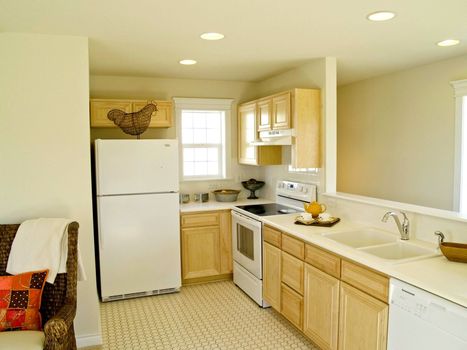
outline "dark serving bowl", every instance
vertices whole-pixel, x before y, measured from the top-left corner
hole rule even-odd
[[[263,181],[258,181],[254,179],[251,179],[247,181],[242,181],[242,185],[245,189],[250,190],[250,197],[249,195],[248,199],[256,199],[259,197],[256,197],[255,192],[257,190],[261,188],[265,185],[265,182]]]

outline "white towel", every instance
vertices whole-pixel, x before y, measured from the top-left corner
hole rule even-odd
[[[68,226],[72,221],[68,219],[56,218],[41,218],[37,219],[24,221],[20,226],[14,238],[8,260],[6,272],[15,275],[20,273],[45,269],[49,270],[47,282],[54,283],[57,273],[66,273],[66,262],[68,254]],[[78,246],[78,280],[86,280],[86,276],[79,252],[79,244]]]

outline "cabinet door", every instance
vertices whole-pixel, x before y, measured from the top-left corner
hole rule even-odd
[[[290,104],[291,96],[290,92],[287,92],[280,95],[273,97],[272,102],[272,114],[273,118],[272,123],[273,121],[272,129],[287,129],[291,128],[290,108]]]
[[[271,123],[272,109],[272,101],[271,99],[267,99],[265,100],[261,100],[257,102],[257,107],[258,123],[257,127],[258,131],[266,131],[271,130],[271,126],[272,122]]]
[[[188,279],[212,276],[220,274],[220,260],[219,241],[220,231],[219,227],[198,227],[196,228],[183,228],[181,232],[182,238],[182,271],[183,279]]]
[[[304,283],[304,318],[303,331],[308,336],[322,349],[328,349],[333,350],[337,349],[338,333],[339,295],[339,280],[319,270],[308,264],[305,264]]]
[[[339,350],[352,350],[356,349],[363,350],[385,350],[387,341],[388,313],[388,305],[367,294],[356,289],[341,281],[340,296],[339,337]]]
[[[107,118],[107,114],[110,110],[114,109],[118,109],[128,113],[132,112],[132,101],[128,100],[110,100],[98,99],[94,99],[90,101],[90,121],[91,127],[116,127],[114,123]]]
[[[168,101],[161,101],[156,100],[152,101],[137,101],[133,102],[133,111],[138,111],[145,107],[148,104],[152,102],[157,105],[158,110],[152,113],[151,120],[149,127],[152,128],[158,128],[156,127],[164,128],[172,126],[172,102]]]
[[[220,270],[221,274],[233,273],[232,241],[231,224],[231,215],[230,211],[224,211],[220,213],[220,260],[221,258],[220,266]]]
[[[263,298],[275,309],[280,312],[281,306],[281,250],[275,247],[268,243],[264,242],[263,245]]]
[[[239,107],[238,118],[238,162],[242,164],[254,165],[258,165],[257,156],[257,147],[248,145],[249,143],[256,140],[256,103],[251,103],[249,104],[242,105]]]
[[[298,328],[302,330],[303,314],[303,297],[290,288],[286,285],[282,283],[281,288],[281,314],[285,317],[293,324]]]

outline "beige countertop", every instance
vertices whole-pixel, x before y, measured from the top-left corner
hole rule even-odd
[[[336,242],[322,236],[323,233],[340,232],[347,231],[370,226],[343,220],[330,228],[298,225],[294,224],[294,219],[298,214],[288,214],[262,217],[262,222],[292,235],[349,259],[370,267],[387,275],[396,278],[461,305],[467,308],[467,264],[450,262],[443,256],[439,256],[400,263],[390,262]],[[429,243],[411,240],[422,245],[426,245]]]
[[[241,199],[234,202],[218,202],[214,200],[211,200],[207,202],[202,203],[198,202],[191,202],[184,204],[180,204],[180,212],[184,213],[191,212],[207,211],[222,210],[228,210],[233,208],[234,206],[259,204],[272,203],[272,200],[262,199],[254,199],[250,200],[246,199]]]

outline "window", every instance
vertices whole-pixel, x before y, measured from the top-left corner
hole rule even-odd
[[[178,130],[180,145],[180,153],[181,175],[184,180],[196,180],[223,179],[227,178],[230,166],[228,155],[230,148],[229,136],[227,130],[230,123],[230,112],[232,100],[228,99],[201,99],[175,98],[176,113],[178,118]]]
[[[463,214],[467,214],[467,80],[456,81],[451,82],[455,90],[456,104],[456,117],[455,128],[456,132],[455,139],[455,157],[454,180],[454,210],[457,210]]]

